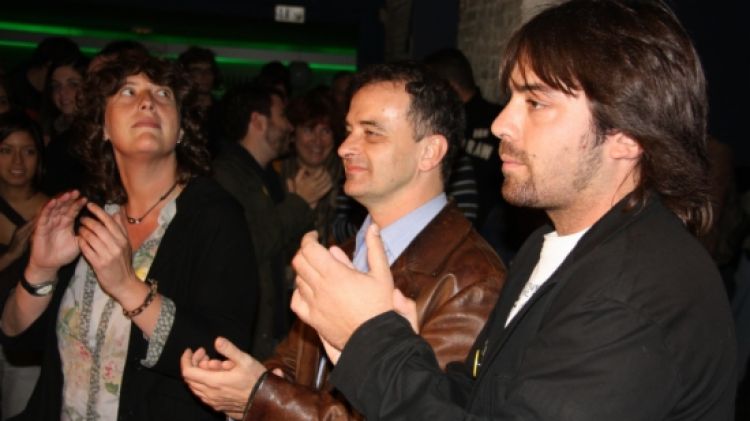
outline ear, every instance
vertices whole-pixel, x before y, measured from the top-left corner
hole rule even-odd
[[[448,140],[442,135],[428,135],[418,142],[423,143],[418,168],[422,171],[429,171],[436,167],[440,167],[441,163],[447,152],[448,148]]]
[[[612,159],[619,160],[638,160],[642,155],[643,151],[640,145],[636,140],[621,132],[617,132],[608,136],[609,150],[609,154]]]
[[[110,138],[108,130],[106,125],[105,123],[102,127],[102,128],[103,141],[107,141],[111,139]]]
[[[254,131],[261,132],[265,132],[267,124],[268,117],[260,113],[256,112],[252,112],[250,117],[249,126],[249,130],[251,127]]]

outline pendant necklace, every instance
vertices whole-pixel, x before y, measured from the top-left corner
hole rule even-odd
[[[156,203],[155,203],[140,217],[137,218],[129,216],[125,210],[126,219],[128,223],[136,225],[141,223],[146,216],[174,190],[177,185],[177,180],[171,187],[170,187],[168,191],[161,196]]]

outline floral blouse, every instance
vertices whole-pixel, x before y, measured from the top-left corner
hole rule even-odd
[[[58,315],[56,328],[64,378],[62,420],[105,420],[116,419],[119,405],[119,397],[131,330],[131,321],[123,315],[121,306],[117,303],[100,288],[95,274],[85,259],[79,258],[73,278],[64,294]],[[176,214],[176,203],[174,199],[163,207],[158,217],[157,228],[133,254],[133,266],[139,279],[145,280],[167,227]],[[171,329],[175,313],[175,304],[162,295],[162,305],[156,327],[149,342],[146,358],[141,361],[144,366],[150,367],[156,364]],[[105,205],[105,211],[112,216],[121,208],[114,204]]]

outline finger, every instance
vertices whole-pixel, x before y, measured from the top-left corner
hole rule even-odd
[[[199,363],[207,358],[207,356],[206,352],[204,348],[200,347],[193,353],[192,360],[192,365],[197,367]]]
[[[418,313],[416,307],[416,302],[404,296],[400,290],[394,288],[393,295],[394,310],[408,321],[415,333],[419,333]]]
[[[107,231],[112,234],[114,238],[121,242],[123,234],[124,229],[115,221],[116,220],[99,206],[94,203],[87,203],[87,209],[92,212]]]
[[[296,286],[295,290],[299,290],[300,298],[302,298],[306,301],[313,300],[315,295],[313,290],[307,282],[306,280],[299,276],[298,275],[295,279]]]
[[[85,238],[90,242],[92,247],[98,250],[99,254],[110,256],[120,255],[123,245],[127,240],[123,238],[121,233],[112,231],[108,228],[100,221],[96,219],[84,216],[81,220],[81,227],[79,230],[79,235],[83,236],[85,232],[86,234]],[[88,234],[84,229],[86,228],[91,232]]]
[[[235,346],[232,342],[225,338],[221,337],[217,337],[215,341],[215,347],[217,351],[228,359],[235,362],[239,362],[251,357],[245,353]]]
[[[308,245],[314,244],[318,244],[318,235],[317,231],[313,230],[305,234],[302,238],[300,248],[302,248]]]
[[[351,269],[355,269],[354,265],[347,255],[343,250],[336,246],[331,246],[329,250],[332,256],[338,261],[342,263]]]
[[[377,279],[389,279],[392,285],[392,280],[388,261],[383,243],[380,234],[380,228],[374,223],[368,227],[365,240],[366,240],[368,256],[368,262],[371,274]]]
[[[300,319],[309,324],[310,321],[309,316],[309,308],[307,304],[304,300],[300,295],[299,288],[296,288],[292,296],[290,307],[291,309]]]
[[[223,371],[223,367],[222,362],[221,360],[209,359],[210,360],[202,361],[200,365],[200,367],[212,371]]]
[[[270,372],[273,374],[279,377],[283,378],[285,377],[282,369],[280,368],[275,368]]]
[[[89,263],[93,267],[98,267],[101,262],[101,257],[99,254],[81,234],[77,238],[78,245],[80,250],[84,257]]]
[[[92,230],[85,226],[81,226],[78,236],[79,242],[79,247],[83,250],[85,248],[92,255],[86,255],[87,258],[93,258],[98,261],[105,257],[107,253],[107,248],[98,236]]]
[[[194,366],[192,359],[193,353],[191,349],[187,348],[183,353],[181,356],[180,361],[181,372],[182,372],[184,377],[184,372],[186,368],[189,368]]]

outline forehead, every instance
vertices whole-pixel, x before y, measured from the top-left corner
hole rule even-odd
[[[400,119],[407,120],[407,115],[410,105],[410,98],[405,89],[405,84],[401,82],[378,82],[366,85],[357,91],[352,98],[350,110],[348,118],[353,117],[357,119],[363,118],[368,119]]]
[[[10,144],[14,145],[25,146],[29,145],[31,146],[35,146],[34,141],[30,133],[24,130],[17,130],[8,135],[5,139],[3,139],[0,143],[5,144]]]
[[[53,72],[52,77],[54,78],[58,78],[62,79],[63,78],[76,77],[80,77],[79,73],[71,66],[66,65],[62,66],[56,68]]]

